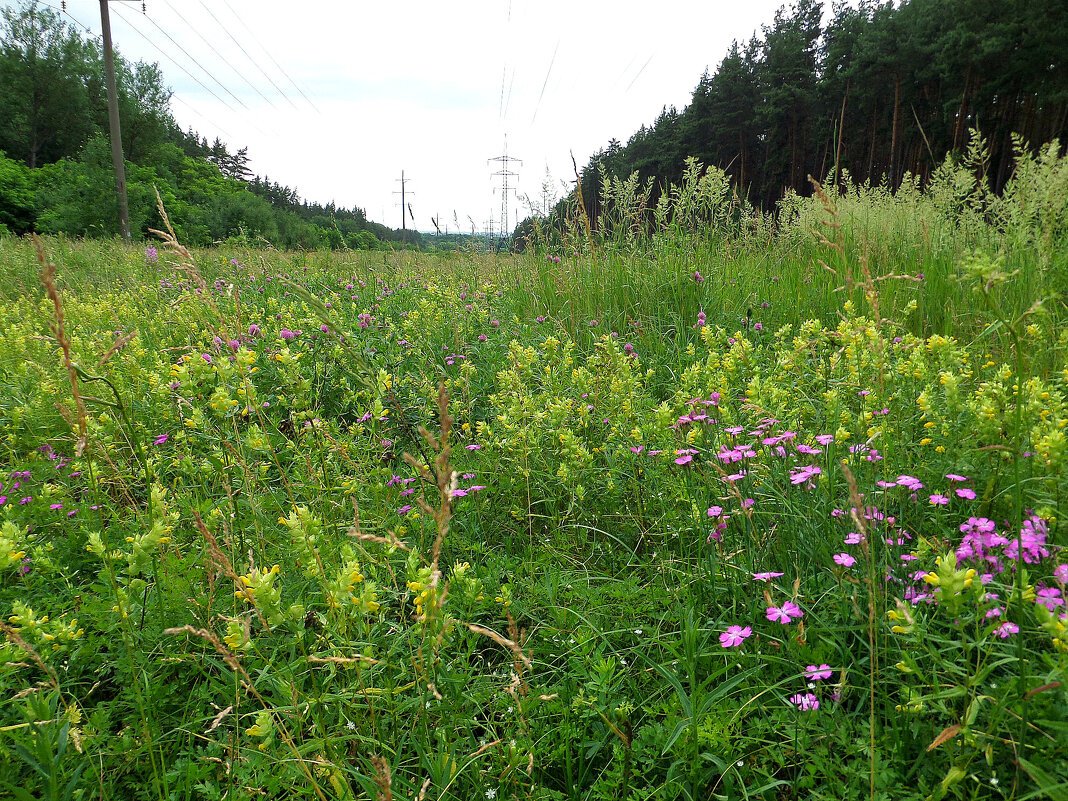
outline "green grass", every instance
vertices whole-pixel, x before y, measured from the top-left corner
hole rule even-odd
[[[195,265],[161,247],[158,265],[121,243],[47,240],[85,415],[79,413],[31,242],[1,239],[0,437],[5,462],[0,595],[7,644],[0,646],[0,778],[16,798],[632,798],[1058,798],[1068,784],[1068,712],[1063,535],[1068,379],[1060,264],[1039,219],[1031,236],[989,203],[983,220],[941,212],[938,197],[858,188],[835,199],[836,217],[810,199],[776,221],[677,210],[671,223],[650,234],[602,232],[523,256],[309,253],[220,249],[194,253]],[[1001,537],[984,545],[997,562],[953,561],[969,518],[987,519]],[[735,647],[720,642],[732,625],[751,632]],[[831,677],[813,681],[805,671],[826,665]],[[770,607],[788,611],[788,624],[768,619]]]

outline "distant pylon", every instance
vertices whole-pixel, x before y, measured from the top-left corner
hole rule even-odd
[[[509,221],[508,198],[509,191],[514,191],[514,187],[510,187],[509,178],[518,177],[518,174],[509,170],[509,162],[517,162],[522,165],[522,160],[508,155],[507,144],[507,136],[505,136],[504,149],[503,155],[489,159],[487,163],[494,161],[502,163],[502,169],[492,175],[502,177],[501,196],[501,224],[500,231],[502,238],[510,233]]]

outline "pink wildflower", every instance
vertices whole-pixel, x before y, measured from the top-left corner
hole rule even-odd
[[[728,648],[735,647],[739,645],[752,634],[752,630],[750,626],[742,627],[735,625],[728,628],[725,632],[721,633],[719,639],[723,648]]]
[[[766,611],[766,616],[769,621],[775,622],[779,622],[785,625],[791,623],[794,619],[803,617],[803,611],[793,602],[787,601],[780,607],[769,607]]]

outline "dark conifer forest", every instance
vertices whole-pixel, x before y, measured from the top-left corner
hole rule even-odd
[[[680,180],[688,156],[726,171],[740,193],[756,205],[769,208],[788,190],[808,193],[808,175],[830,182],[848,175],[852,181],[897,186],[908,173],[924,182],[947,155],[963,152],[973,129],[985,138],[989,153],[985,177],[997,192],[1012,173],[1014,135],[1033,146],[1068,136],[1068,4],[1060,0],[914,0],[834,5],[829,14],[818,0],[798,0],[745,42],[735,42],[713,70],[700,77],[688,106],[681,110],[666,107],[653,123],[640,129],[624,144],[614,139],[586,166],[583,183],[587,209],[597,211],[600,167],[610,176],[654,178],[654,189]]]

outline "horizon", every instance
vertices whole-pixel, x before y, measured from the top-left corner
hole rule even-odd
[[[252,174],[295,189],[307,202],[362,209],[370,221],[401,229],[400,176],[406,174],[409,229],[433,232],[432,217],[445,229],[499,231],[503,222],[501,165],[509,168],[508,231],[530,213],[524,195],[537,202],[547,181],[558,198],[573,185],[572,153],[580,170],[614,138],[624,143],[643,125],[650,125],[665,107],[685,108],[704,70],[714,72],[733,40],[745,41],[772,21],[781,1],[760,0],[739,10],[717,1],[699,9],[674,0],[649,19],[637,3],[590,3],[577,8],[555,0],[535,8],[487,1],[468,3],[464,17],[422,1],[402,15],[390,9],[330,7],[331,25],[315,14],[292,15],[276,0],[252,4],[246,0],[222,0],[209,10],[202,0],[177,8],[167,0],[146,0],[144,15],[136,2],[109,5],[115,49],[130,61],[157,62],[172,96],[171,111],[178,125],[212,141],[217,137],[233,152],[247,146]],[[89,0],[67,0],[64,21],[86,34],[100,35],[99,5]],[[375,35],[352,50],[351,31],[397,31],[400,40]],[[493,160],[506,154],[523,162]],[[561,30],[559,19],[573,22]]]

